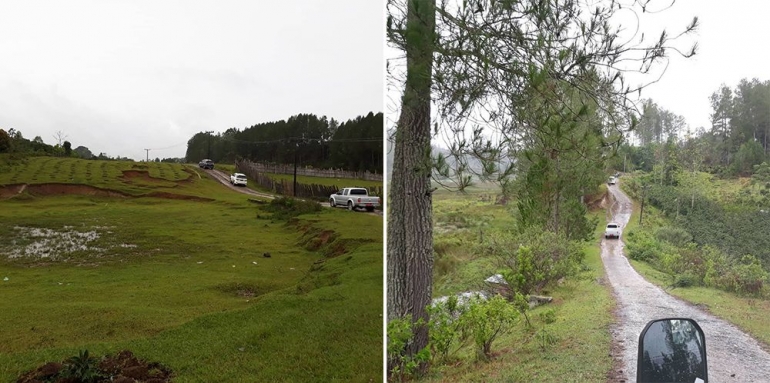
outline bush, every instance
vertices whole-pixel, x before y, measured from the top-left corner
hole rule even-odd
[[[662,248],[659,242],[654,239],[652,235],[645,231],[638,230],[628,234],[626,238],[626,246],[625,250],[630,259],[652,263],[658,263],[660,260],[662,252]]]
[[[429,325],[429,329],[431,356],[440,363],[445,363],[452,352],[462,347],[468,337],[461,333],[461,326],[462,322],[458,319],[465,313],[466,306],[458,304],[457,296],[450,296],[445,302],[438,302],[427,308],[430,318]]]
[[[460,316],[461,328],[473,339],[477,352],[477,357],[481,360],[486,360],[490,357],[492,343],[499,336],[508,333],[513,327],[517,321],[519,313],[506,299],[499,295],[487,300],[478,297],[470,300],[464,313]]]
[[[269,204],[265,206],[266,210],[273,213],[273,217],[279,219],[287,219],[305,214],[320,212],[322,208],[318,202],[295,199],[290,197],[280,197],[272,200]]]
[[[427,347],[413,356],[406,355],[406,350],[413,340],[413,325],[411,315],[407,316],[389,321],[387,325],[387,355],[389,367],[389,375],[394,379],[402,381],[406,378],[413,377],[418,370],[420,364],[427,362],[430,357],[430,353]]]
[[[511,289],[513,294],[517,292],[526,295],[539,292],[547,285],[563,277],[577,273],[585,257],[583,250],[579,243],[570,241],[560,235],[546,231],[530,230],[516,237],[506,236],[499,236],[495,238],[490,250],[500,258],[501,273]]]
[[[665,226],[657,229],[655,233],[655,238],[661,241],[665,241],[675,246],[679,247],[683,247],[692,241],[692,237],[687,231],[680,227]]]

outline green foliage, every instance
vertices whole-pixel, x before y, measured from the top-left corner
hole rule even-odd
[[[466,306],[459,304],[457,295],[449,296],[445,302],[438,302],[428,307],[428,311],[430,318],[429,325],[430,347],[432,356],[435,362],[442,363],[446,363],[452,352],[457,350],[463,346],[467,337],[462,331],[462,321],[459,319],[466,313]]]
[[[563,277],[577,273],[585,255],[578,243],[570,241],[563,236],[547,231],[530,230],[515,237],[508,235],[500,235],[493,239],[488,250],[497,255],[500,261],[501,273],[511,289],[513,293],[520,293],[526,295],[539,292],[547,285]]]
[[[290,197],[279,197],[272,200],[269,204],[265,206],[266,210],[273,213],[273,218],[285,220],[304,214],[310,214],[319,212],[323,209],[318,202],[295,199]]]
[[[477,352],[477,357],[481,360],[486,360],[490,357],[492,343],[500,336],[509,332],[517,322],[519,313],[506,299],[499,295],[497,295],[487,300],[480,298],[473,298],[468,302],[467,309],[460,318],[463,330],[467,332],[475,344]]]
[[[390,320],[387,325],[387,357],[389,361],[389,365],[393,366],[389,372],[390,377],[399,381],[414,377],[421,364],[430,361],[430,352],[427,346],[414,355],[410,355],[406,352],[407,346],[413,342],[413,327],[421,324],[413,322],[410,314],[404,317]]]
[[[81,350],[77,356],[73,356],[65,361],[62,371],[60,373],[61,377],[66,378],[73,379],[77,382],[84,383],[92,383],[104,377],[98,368],[98,361],[96,358],[89,356],[88,350]]]
[[[653,263],[653,264],[658,262],[661,256],[663,250],[661,244],[649,232],[641,230],[635,230],[630,232],[626,233],[626,243],[625,252],[631,259]]]
[[[672,226],[665,226],[663,227],[659,227],[655,232],[655,239],[667,242],[675,246],[679,247],[683,247],[692,241],[692,236],[684,229],[680,227]]]
[[[342,169],[350,171],[365,171],[382,173],[383,165],[383,113],[370,113],[341,123],[335,120],[310,114],[299,114],[284,120],[260,123],[242,129],[232,128],[215,134],[200,132],[192,136],[188,141],[186,156],[187,162],[193,163],[205,158],[210,158],[216,163],[234,163],[236,159],[246,159],[255,162],[287,164],[294,163],[296,153],[301,166]]]
[[[755,166],[763,162],[765,158],[764,149],[760,143],[752,140],[742,144],[735,156],[734,162],[732,164],[732,170],[734,174],[743,175],[743,176],[750,175]]]
[[[11,151],[11,138],[8,133],[4,130],[0,128],[0,153],[6,153]]]

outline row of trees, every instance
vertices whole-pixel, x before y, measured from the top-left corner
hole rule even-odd
[[[335,120],[310,114],[300,114],[285,120],[257,124],[242,130],[231,128],[222,133],[202,132],[195,134],[188,142],[186,156],[187,162],[196,162],[206,157],[216,162],[234,162],[238,157],[257,162],[294,163],[296,154],[299,163],[303,166],[311,166],[319,168],[340,168],[352,171],[366,171],[382,173],[383,167],[383,137],[382,133],[383,121],[383,113],[370,113],[342,123]]]
[[[659,171],[670,181],[672,172],[679,168],[685,168],[691,171],[705,171],[722,176],[750,176],[755,166],[767,160],[770,142],[770,81],[748,80],[744,79],[733,89],[723,85],[710,96],[712,109],[710,129],[700,127],[692,131],[684,118],[661,107],[651,100],[645,100],[642,105],[642,114],[634,133],[639,145],[626,145],[621,148],[619,157],[613,160],[615,168],[639,169],[647,171]],[[626,160],[625,164],[619,163],[620,159]]]
[[[61,131],[55,133],[54,138],[57,142],[56,144],[46,144],[39,135],[30,140],[24,137],[21,131],[12,128],[7,131],[0,129],[0,153],[9,153],[14,155],[27,156],[46,156],[73,157],[87,159],[132,161],[134,160],[126,157],[111,157],[104,153],[94,154],[85,146],[79,146],[73,149],[71,142],[66,139],[68,137]]]

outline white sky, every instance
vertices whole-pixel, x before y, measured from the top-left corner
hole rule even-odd
[[[641,98],[652,98],[659,106],[684,117],[693,131],[701,126],[709,130],[711,109],[709,97],[723,83],[733,89],[742,78],[757,78],[761,81],[770,80],[770,52],[765,46],[765,39],[770,37],[770,21],[766,20],[770,12],[770,2],[758,0],[717,1],[713,0],[676,0],[672,7],[655,14],[648,13],[639,15],[639,20],[630,13],[620,14],[618,20],[626,30],[633,32],[640,24],[640,33],[636,35],[637,41],[643,31],[648,45],[658,39],[662,30],[666,29],[669,35],[679,34],[691,21],[693,17],[698,16],[700,27],[694,35],[680,38],[674,45],[687,52],[696,40],[699,45],[697,56],[686,60],[671,50],[668,69],[659,82],[650,85],[642,91]],[[396,122],[401,89],[391,86],[386,97],[386,125],[391,128]],[[655,79],[657,75],[644,77],[627,75],[628,85],[635,85]],[[652,0],[648,10],[657,11],[668,7],[672,0]],[[387,57],[397,57],[400,53],[388,47]],[[656,67],[662,69],[663,65]]]
[[[145,148],[151,148],[150,158],[184,157],[187,140],[199,131],[221,132],[232,127],[241,129],[258,123],[281,120],[303,112],[343,120],[383,109],[384,37],[384,8],[382,1],[362,0],[128,1],[106,0],[42,1],[3,1],[0,17],[0,128],[20,130],[28,140],[40,135],[46,143],[55,144],[54,133],[63,130],[74,147],[85,146],[95,153],[145,159]]]
[[[664,27],[672,35],[680,32],[694,16],[699,16],[700,28],[692,38],[683,39],[679,47],[688,48],[694,40],[698,42],[699,50],[695,57],[688,59],[672,56],[668,69],[659,83],[651,85],[642,92],[642,97],[652,99],[660,106],[684,117],[693,130],[699,127],[711,128],[710,118],[711,110],[709,96],[716,91],[723,82],[733,90],[741,79],[757,78],[761,81],[770,80],[770,54],[765,45],[765,39],[770,37],[770,24],[766,17],[770,12],[770,2],[759,0],[738,0],[726,1],[704,0],[677,0],[672,7],[658,14],[644,15],[641,21],[643,28],[647,31],[646,38],[657,38]],[[654,0],[653,4],[663,5],[671,2],[666,0]]]

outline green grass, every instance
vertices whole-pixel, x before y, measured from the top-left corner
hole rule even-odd
[[[419,380],[427,382],[605,382],[613,361],[609,355],[611,344],[609,327],[613,322],[612,312],[614,304],[609,285],[604,282],[604,270],[597,243],[586,244],[585,270],[574,277],[568,279],[560,286],[550,286],[544,294],[554,297],[554,302],[537,308],[528,313],[534,328],[527,328],[522,317],[513,332],[496,340],[492,348],[494,356],[490,362],[476,362],[473,349],[467,346],[459,351],[448,365],[432,367],[428,375]],[[439,192],[434,197],[434,217],[436,232],[437,257],[434,278],[434,297],[478,288],[481,280],[495,272],[495,261],[474,255],[473,243],[479,241],[479,228],[488,236],[497,231],[511,231],[515,226],[512,208],[493,204],[495,188],[478,188],[466,194]],[[555,343],[543,348],[536,335],[542,328],[556,339]],[[553,309],[557,320],[553,324],[543,325],[537,314]],[[595,238],[599,238],[604,225],[598,225]],[[449,266],[441,264],[447,259],[453,259]]]
[[[189,180],[196,175],[191,169],[180,164],[162,163],[139,163],[127,161],[100,161],[72,158],[50,157],[30,157],[13,166],[7,165],[0,167],[0,186],[18,184],[31,184],[56,183],[86,185],[112,190],[131,195],[140,195],[155,191],[173,191],[177,186],[179,181]]]
[[[0,260],[0,291],[0,381],[14,381],[16,376],[47,361],[61,360],[87,348],[94,356],[129,348],[142,358],[162,362],[174,370],[177,382],[306,381],[382,381],[382,218],[330,209],[289,222],[275,220],[247,197],[178,165],[149,167],[150,176],[175,185],[156,188],[137,186],[137,191],[164,190],[211,199],[203,202],[161,198],[113,198],[86,196],[43,197],[25,194],[0,202],[0,254],[33,241],[22,237],[19,227],[45,228],[60,231],[97,232],[101,236],[86,245],[92,249],[65,254],[54,260],[24,259]],[[112,162],[93,161],[92,168],[105,167],[108,177],[95,182],[130,189],[119,177],[126,168]],[[87,167],[87,163],[67,159],[58,166]],[[53,166],[34,157],[21,166]],[[52,173],[40,173],[37,182],[52,182]]]

